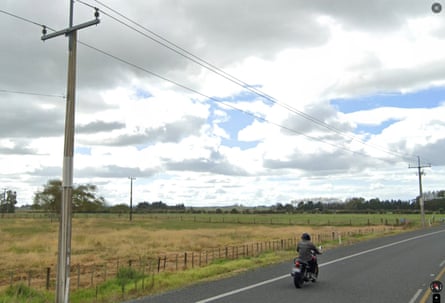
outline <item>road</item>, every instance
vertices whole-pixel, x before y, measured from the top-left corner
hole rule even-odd
[[[425,302],[432,302],[428,284],[433,280],[438,279],[444,282],[445,264],[445,225],[367,241],[349,246],[345,246],[329,250],[319,257],[320,274],[319,279],[316,283],[305,284],[302,289],[296,289],[293,285],[290,275],[290,261],[245,272],[236,276],[212,282],[206,282],[182,289],[162,294],[128,302],[129,303],[198,303],[247,302],[258,303],[303,302],[307,303],[316,302],[359,302],[363,303],[372,302],[402,302],[406,303]],[[442,293],[442,302],[445,302],[445,293]]]

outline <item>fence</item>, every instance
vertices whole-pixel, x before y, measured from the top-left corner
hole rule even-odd
[[[112,278],[116,277],[117,273],[121,267],[131,267],[143,274],[155,275],[162,272],[173,272],[206,266],[211,264],[219,260],[231,260],[248,257],[256,257],[265,252],[294,250],[299,239],[297,238],[290,238],[288,239],[283,239],[229,246],[208,249],[200,251],[190,251],[179,253],[171,253],[159,255],[155,257],[121,258],[108,259],[100,264],[77,264],[71,265],[70,272],[70,285],[72,289],[76,289],[94,287]],[[56,272],[55,268],[49,267],[39,269],[17,270],[3,270],[0,274],[0,288],[20,283],[36,289],[54,289],[56,278],[55,274]],[[313,241],[317,245],[332,241],[338,242],[340,244],[350,241],[358,235],[365,235],[377,232],[384,232],[392,227],[384,227],[383,229],[373,228],[365,228],[347,232],[334,232],[314,234]]]
[[[403,225],[419,221],[420,217],[416,214],[375,214],[367,215],[356,214],[352,217],[348,214],[263,214],[196,214],[186,213],[182,214],[158,213],[133,213],[133,219],[141,221],[146,220],[178,221],[182,222],[214,224],[279,225],[300,225],[323,226],[365,226],[388,225]],[[15,213],[0,214],[0,218],[5,219],[48,219],[55,222],[59,221],[59,217],[56,213],[40,212],[19,212]],[[104,218],[108,219],[117,218],[124,218],[128,214],[104,213],[73,213],[73,218]],[[432,219],[434,222],[434,215]]]

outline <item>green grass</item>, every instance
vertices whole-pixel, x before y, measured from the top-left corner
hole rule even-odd
[[[54,302],[53,297],[50,293],[41,291],[35,290],[23,284],[19,284],[12,286],[8,287],[0,297],[0,303],[12,303],[10,302],[19,303],[41,303]]]
[[[253,225],[269,225],[273,226],[292,225],[329,226],[356,226],[379,225],[396,225],[401,219],[405,219],[413,225],[420,225],[420,215],[416,214],[394,214],[390,213],[380,214],[314,214],[305,213],[301,214],[137,214],[133,217],[136,224],[148,224],[144,227],[149,227],[157,229],[167,229],[200,228],[204,227],[209,228],[220,228],[236,224]],[[150,224],[145,223],[150,220]]]
[[[219,260],[208,266],[179,272],[165,272],[154,275],[147,275],[140,277],[135,281],[128,282],[125,286],[125,293],[121,293],[121,285],[118,279],[110,280],[94,289],[76,291],[71,294],[71,303],[110,302],[122,301],[126,299],[150,295],[176,289],[198,283],[228,277],[250,269],[273,264],[284,260],[291,259],[294,253],[292,252],[276,252],[274,253],[266,253],[254,258],[246,258],[235,260]]]

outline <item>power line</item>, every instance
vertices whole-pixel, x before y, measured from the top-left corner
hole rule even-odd
[[[322,140],[318,138],[310,136],[304,133],[269,120],[263,117],[254,114],[245,110],[239,108],[218,98],[207,95],[195,89],[191,88],[176,81],[167,78],[150,70],[128,61],[110,53],[80,41],[78,43],[93,50],[109,57],[115,60],[130,66],[165,81],[201,96],[205,98],[224,105],[256,119],[276,126],[283,129],[296,134],[304,136],[309,139],[314,141],[318,141],[322,143],[336,147],[354,154],[357,154],[368,157],[370,156],[366,154],[361,152],[351,150],[343,146]]]
[[[33,21],[24,17],[22,17],[13,13],[5,11],[5,10],[0,9],[0,12],[15,18],[19,19],[28,23],[30,23],[38,26],[43,27],[43,25]]]
[[[276,126],[295,134],[301,135],[313,141],[317,141],[328,145],[342,149],[342,150],[367,157],[372,157],[367,154],[362,152],[349,149],[347,147],[329,142],[316,137],[311,136],[291,128],[272,121],[237,107],[220,99],[207,95],[195,89],[191,88],[176,81],[167,78],[163,76],[129,61],[93,46],[78,40],[78,43],[93,50],[109,57],[115,60],[142,71],[160,79],[175,85],[189,91],[213,101],[224,105],[256,119]],[[256,90],[247,84],[243,87],[266,99],[276,103],[273,98],[261,92],[256,92]],[[52,28],[19,16],[13,15],[14,17],[41,27],[56,31]],[[126,24],[120,21],[106,13],[101,10],[101,13],[110,17],[121,23]],[[311,116],[301,112],[302,114],[319,122],[324,124],[324,123]],[[78,2],[93,7],[79,0],[75,0]],[[153,38],[143,34],[146,36],[153,40]],[[352,136],[353,139],[360,140]],[[332,127],[326,124],[325,124],[327,127]],[[180,53],[172,49],[174,52]],[[183,56],[188,57],[183,54],[181,54]],[[137,32],[143,33],[137,30]],[[202,66],[206,68],[205,66],[200,64]],[[96,2],[100,2],[96,0]]]
[[[63,95],[49,94],[33,92],[21,91],[4,89],[0,89],[1,94],[2,93],[17,94],[30,95],[37,96],[52,97],[57,98],[61,98],[65,99],[66,97]]]
[[[161,45],[187,59],[226,79],[227,80],[269,101],[274,104],[278,105],[292,113],[297,115],[313,123],[336,133],[342,136],[358,142],[363,145],[368,146],[394,156],[406,159],[411,159],[415,156],[412,156],[388,150],[380,146],[369,143],[355,136],[349,134],[324,122],[285,103],[281,102],[275,98],[265,93],[259,89],[226,72],[220,68],[186,50],[186,49],[160,35],[126,16],[102,2],[98,0],[93,0],[107,9],[152,35],[156,37],[155,38],[141,31],[108,13],[101,10],[102,13],[110,18],[147,38]],[[78,2],[87,6],[95,7],[81,0],[75,0]]]

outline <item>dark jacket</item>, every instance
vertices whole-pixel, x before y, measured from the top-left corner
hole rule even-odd
[[[317,254],[321,254],[321,253],[314,244],[310,241],[306,240],[301,240],[297,245],[297,251],[299,254],[299,258],[304,261],[307,262],[309,262],[312,258],[311,250],[312,250]]]

